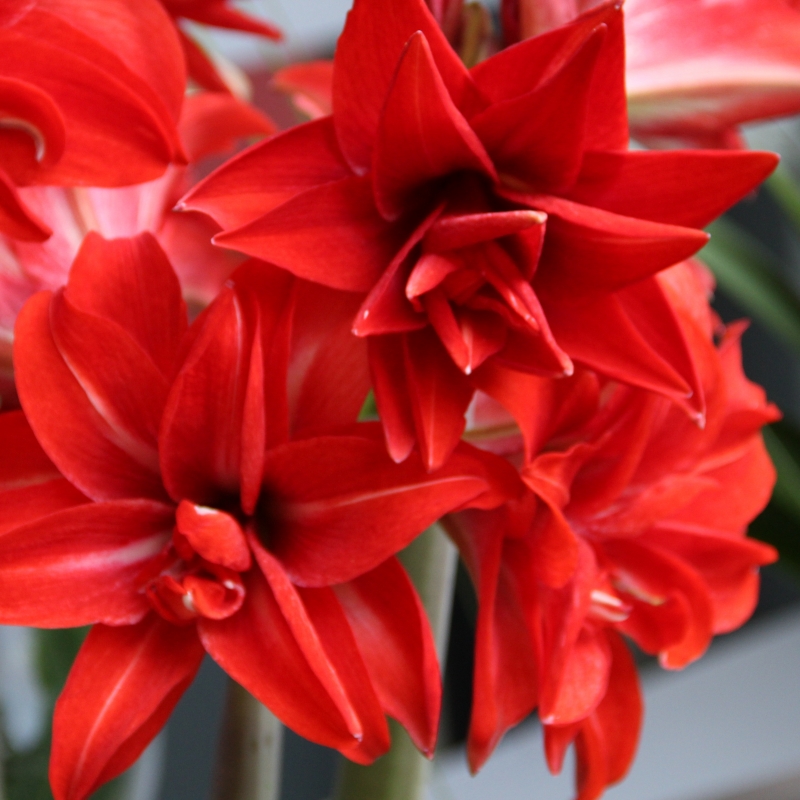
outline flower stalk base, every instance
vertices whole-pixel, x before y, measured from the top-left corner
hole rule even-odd
[[[416,749],[402,726],[390,719],[392,746],[389,752],[372,765],[366,767],[347,761],[342,762],[336,796],[337,800],[424,800],[432,764]],[[440,663],[444,667],[450,622],[458,553],[441,526],[437,523],[426,531],[400,554],[400,558],[415,586],[427,612],[440,658]]]
[[[283,731],[280,721],[265,707],[240,686],[231,681],[228,688],[218,768],[214,792],[214,800],[278,800],[280,792]]]

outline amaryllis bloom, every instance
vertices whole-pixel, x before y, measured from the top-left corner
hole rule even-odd
[[[185,299],[197,310],[209,304],[232,271],[243,260],[239,254],[213,247],[210,240],[218,229],[205,214],[173,212],[174,204],[192,183],[205,158],[229,153],[238,140],[272,134],[275,128],[271,121],[255,108],[227,93],[202,92],[187,97],[182,109],[179,132],[189,161],[188,167],[171,166],[163,176],[147,183],[117,188],[35,186],[19,189],[19,197],[54,233],[44,242],[30,242],[0,235],[0,393],[3,409],[16,406],[11,355],[14,323],[21,307],[30,296],[40,290],[55,290],[66,283],[70,267],[86,234],[93,230],[108,238],[132,236],[144,231],[153,233],[167,254],[180,279]]]
[[[531,377],[524,389],[513,376],[498,369],[484,387],[515,411],[524,441],[520,474],[528,492],[496,511],[466,511],[450,516],[447,523],[473,576],[479,596],[473,712],[468,751],[472,769],[480,768],[505,731],[537,707],[544,726],[548,764],[559,772],[566,748],[575,741],[578,759],[578,798],[590,800],[624,776],[636,750],[642,709],[635,669],[619,634],[627,635],[669,669],[681,668],[703,654],[713,635],[733,630],[750,617],[758,598],[758,567],[776,559],[774,548],[746,537],[746,526],[768,502],[776,476],[760,436],[760,427],[780,416],[759,388],[745,379],[741,367],[738,324],[721,332],[710,315],[688,266],[665,273],[664,288],[676,303],[701,376],[709,413],[702,429],[666,398],[625,386],[604,383],[588,372],[560,381]]]
[[[243,265],[212,305],[187,329],[186,309],[175,274],[152,235],[107,241],[92,233],[85,239],[64,290],[38,293],[25,306],[16,325],[15,361],[23,412],[1,415],[3,516],[0,552],[0,622],[53,627],[92,624],[55,711],[50,777],[55,800],[81,800],[132,763],[163,723],[198,668],[204,651],[295,731],[367,764],[390,746],[384,713],[402,722],[419,748],[429,754],[435,744],[440,695],[438,664],[423,608],[394,554],[445,512],[466,504],[490,507],[504,501],[507,481],[503,461],[463,445],[435,476],[428,475],[418,457],[398,466],[386,455],[379,426],[354,423],[368,386],[363,344],[348,333],[354,299],[309,285],[264,264]]]
[[[672,309],[653,275],[699,249],[708,237],[698,229],[760,182],[774,168],[775,156],[757,153],[629,152],[624,87],[622,17],[619,5],[605,4],[571,24],[508,49],[468,70],[448,43],[423,0],[356,0],[336,50],[333,74],[333,115],[288,131],[234,159],[191,191],[184,206],[207,212],[223,227],[218,243],[270,261],[296,275],[364,298],[352,330],[368,340],[373,383],[391,457],[401,462],[417,444],[429,469],[440,466],[458,442],[473,392],[472,376],[485,364],[497,363],[524,373],[565,376],[579,363],[620,381],[660,392],[700,416],[704,403],[690,354]]]
[[[701,0],[628,0],[625,4],[626,73],[631,131],[636,138],[657,145],[687,143],[703,147],[736,147],[741,142],[737,125],[800,112],[800,11],[792,0],[722,0],[714,3]],[[502,11],[505,43],[513,43],[565,24],[598,3],[594,0],[503,0]]]
[[[231,7],[228,0],[160,0],[176,23],[183,19],[214,27],[235,30],[259,35],[272,40],[282,40],[282,32],[272,25]],[[200,46],[178,26],[177,30],[183,47],[190,77],[201,86],[212,91],[227,91],[228,87],[213,62]]]
[[[38,241],[47,238],[50,229],[22,201],[16,187],[34,185],[119,186],[156,179],[171,163],[185,160],[176,129],[187,80],[184,59],[175,29],[158,0],[92,0],[75,4],[61,0],[7,0],[0,11],[0,232],[21,239]]]

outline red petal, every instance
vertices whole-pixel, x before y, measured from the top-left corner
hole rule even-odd
[[[273,122],[255,107],[225,92],[200,92],[186,97],[181,118],[180,130],[183,142],[190,161],[195,162],[209,155],[229,152],[234,148],[236,141],[245,137],[264,136],[273,134],[277,130]]]
[[[52,230],[34,213],[27,207],[18,192],[16,187],[5,172],[0,169],[0,232],[13,239],[31,242],[42,242],[48,239],[52,234]]]
[[[471,770],[476,772],[484,764],[506,731],[530,713],[537,701],[537,669],[532,642],[526,624],[523,606],[513,577],[504,564],[504,535],[507,519],[504,510],[493,512],[467,511],[448,518],[448,530],[457,542],[477,585],[479,603],[476,633],[475,672],[473,687],[473,702],[468,741],[468,757]]]
[[[164,484],[175,501],[185,498],[212,507],[223,493],[239,494],[243,408],[249,368],[247,333],[241,304],[231,289],[226,289],[193,326],[194,342],[172,386],[162,420],[159,445]]]
[[[416,441],[416,435],[410,399],[408,395],[406,384],[404,346],[404,337],[396,335],[370,336],[367,340],[370,371],[379,415],[381,419],[389,455],[397,463],[404,462],[413,449]]]
[[[423,328],[426,324],[424,316],[409,302],[408,287],[409,276],[416,254],[416,247],[442,211],[440,206],[429,213],[406,240],[378,281],[369,292],[357,314],[352,329],[356,336],[371,336],[390,333],[398,333]]]
[[[195,0],[165,0],[165,5],[172,14],[190,19],[206,25],[252,33],[278,41],[282,40],[283,35],[279,29],[253,16],[248,15],[226,5],[227,0],[206,0],[202,3]]]
[[[54,165],[41,165],[30,173],[38,182],[111,186],[135,183],[159,177],[172,160],[181,157],[175,124],[185,82],[182,56],[177,38],[158,3],[149,2],[134,10],[129,3],[91,4],[91,8],[65,9],[69,24],[48,9],[38,8],[15,19],[15,24],[4,28],[0,73],[43,87],[57,104],[63,118],[66,136],[63,156]],[[59,80],[53,85],[51,77],[56,68]],[[116,52],[101,45],[101,41],[110,45]]]
[[[80,310],[115,322],[127,331],[150,356],[165,376],[171,377],[178,348],[187,327],[187,314],[178,280],[166,256],[157,241],[148,232],[129,238],[106,240],[91,231],[85,238],[72,266],[66,293],[67,299]]]
[[[267,538],[271,550],[283,563],[294,581],[303,585],[318,586],[346,581],[374,567],[402,548],[443,514],[471,500],[488,489],[486,468],[470,456],[457,454],[438,472],[430,475],[415,456],[398,465],[392,462],[379,439],[353,436],[336,436],[292,442],[267,453],[264,483],[267,491],[276,501],[278,519],[265,521],[267,526],[261,535]],[[374,426],[363,426],[375,433]]]
[[[436,745],[441,701],[441,681],[434,640],[425,611],[411,582],[397,559],[391,558],[377,568],[349,582],[335,587],[336,594],[348,619],[371,680],[384,711],[405,726],[418,749],[430,757]]]
[[[523,209],[514,211],[447,216],[439,217],[424,236],[423,245],[426,252],[433,253],[441,253],[500,238],[532,228],[537,229],[543,226],[546,218],[544,214],[531,210]],[[422,290],[415,293],[421,294]]]
[[[2,533],[59,510],[86,502],[87,498],[64,479],[39,446],[23,414],[17,410],[0,414],[0,438],[6,451],[0,466],[0,495],[3,511],[0,527]]]
[[[630,766],[636,751],[644,712],[636,665],[624,641],[616,632],[607,629],[605,633],[612,653],[612,663],[608,686],[604,697],[595,714],[603,734],[607,764],[606,774],[608,783],[616,783],[624,777]]]
[[[333,96],[333,60],[318,60],[288,65],[275,72],[272,78],[271,85],[290,96],[294,105],[313,120],[332,114]]]
[[[64,153],[66,138],[65,121],[53,97],[33,83],[12,78],[0,78],[0,104],[4,119],[3,131],[0,135],[4,148],[2,163],[9,172],[25,183],[30,182],[26,177],[37,171],[39,165],[50,167],[58,163]]]
[[[750,0],[732,5],[727,3],[707,5],[696,0],[657,2],[649,1],[626,4],[627,74],[628,88],[631,98],[631,123],[637,135],[646,134],[722,139],[724,131],[743,122],[796,113],[800,105],[800,71],[798,63],[799,23],[796,6],[778,0]],[[686,28],[685,19],[694,20],[690,30]]]
[[[278,716],[284,723],[302,736],[318,743],[347,752],[356,747],[357,743],[328,692],[312,669],[261,571],[253,568],[245,577],[246,598],[242,608],[233,616],[219,621],[204,619],[198,620],[198,631],[205,648],[226,672]]]
[[[16,380],[22,404],[40,443],[65,476],[86,494],[96,500],[136,497],[164,498],[164,492],[156,465],[155,470],[130,454],[126,448],[131,443],[119,435],[98,412],[66,364],[57,348],[50,330],[49,315],[51,300],[50,293],[40,293],[29,300],[17,319],[15,350]]]
[[[592,152],[585,155],[577,185],[567,194],[570,200],[622,215],[674,225],[700,228],[706,225],[753,189],[771,173],[777,163],[777,158],[773,153],[697,151],[680,150],[668,152],[632,151],[628,152]]]
[[[544,84],[525,94],[493,105],[470,121],[500,172],[545,191],[564,190],[575,182],[583,160],[585,130],[591,79],[604,42],[606,27],[601,27],[586,42],[570,61]]]
[[[187,539],[193,550],[206,560],[239,572],[247,571],[251,564],[251,557],[245,536],[237,521],[230,515],[219,510],[193,504],[183,499],[178,506],[175,519],[176,529]]]
[[[614,291],[649,276],[694,254],[708,241],[708,235],[698,230],[636,219],[544,195],[512,195],[519,201],[548,213],[547,234],[537,277],[538,282],[546,282],[561,291],[573,294],[596,291]]]
[[[251,537],[251,541],[256,558],[295,637],[310,665],[344,718],[351,734],[360,743],[351,755],[361,763],[369,763],[388,749],[388,729],[345,617],[331,589],[327,587],[319,589],[299,589],[293,585],[280,564]]]
[[[401,244],[403,232],[382,219],[375,208],[369,181],[361,178],[346,178],[307,190],[248,225],[217,235],[215,242],[273,263],[302,278],[347,291],[367,291],[374,285]]]
[[[347,754],[352,760],[362,764],[369,764],[388,750],[390,745],[389,732],[381,703],[372,682],[372,673],[360,651],[355,635],[334,591],[329,587],[313,589],[307,588],[298,590],[310,619],[316,630],[330,662],[337,672],[358,716],[363,733],[357,748]],[[381,639],[385,647],[386,641]]]
[[[655,600],[647,604],[651,606],[650,625],[658,632],[660,604],[671,595],[678,594],[686,605],[688,614],[687,627],[682,638],[663,648],[659,654],[659,661],[664,668],[678,669],[699,658],[707,649],[713,633],[712,608],[708,590],[699,574],[684,562],[664,549],[650,546],[631,541],[617,540],[604,542],[603,548],[624,577],[622,588],[629,583],[635,595],[652,596]],[[666,617],[673,610],[665,607],[665,622],[671,625],[672,621]],[[627,623],[623,623],[620,629],[625,630]]]
[[[358,296],[330,290],[318,285],[303,283],[299,287],[293,334],[292,357],[288,381],[291,389],[292,438],[303,438],[315,433],[351,424],[356,421],[370,387],[366,342],[351,332],[351,326],[359,305]]]
[[[250,223],[308,189],[348,177],[351,173],[338,148],[332,121],[328,118],[295,127],[249,149],[232,159],[191,190],[178,207],[206,212],[227,229],[237,227]]]
[[[147,562],[157,556],[169,539],[174,519],[174,509],[156,502],[129,500],[86,505],[65,509],[31,522],[4,534],[0,563],[2,598],[0,616],[5,624],[34,625],[40,627],[71,627],[97,622],[112,624],[131,624],[141,619],[149,608],[138,579]]]
[[[623,304],[616,295],[608,294],[591,301],[579,301],[569,305],[545,300],[548,317],[556,339],[571,357],[612,378],[665,395],[685,405],[692,394],[689,382],[691,376],[682,377],[650,344],[630,319]]]
[[[385,219],[395,219],[408,210],[429,200],[428,193],[418,194],[425,183],[461,170],[478,172],[493,180],[497,179],[493,165],[481,143],[453,102],[438,71],[429,45],[423,33],[417,31],[409,40],[401,57],[381,113],[373,154],[372,181],[378,208]]]
[[[597,378],[583,370],[573,377],[554,380],[507,369],[491,360],[473,375],[474,384],[503,405],[513,415],[525,438],[526,460],[530,460],[551,437],[571,431],[587,420],[596,410],[598,399]]]
[[[136,626],[115,627],[97,626],[92,629],[78,655],[55,709],[50,767],[50,783],[56,800],[83,800],[101,785],[115,777],[131,765],[162,727],[177,702],[193,679],[203,657],[203,651],[193,626],[175,627],[152,614]]]
[[[404,335],[406,381],[416,432],[417,442],[426,468],[432,472],[440,468],[446,461],[458,443],[465,428],[465,413],[474,392],[466,377],[459,371],[446,351],[430,330]]]
[[[157,435],[168,388],[167,382],[146,352],[115,322],[82,312],[73,306],[64,294],[58,293],[52,299],[50,305],[50,327],[54,342],[64,362],[85,393],[87,400],[113,432],[113,440],[134,459],[158,475]]]
[[[380,115],[400,56],[409,38],[417,31],[421,31],[429,43],[436,66],[455,105],[465,114],[481,105],[478,94],[464,65],[450,46],[423,0],[413,0],[399,4],[389,0],[358,0],[349,14],[335,54],[333,98],[336,129],[341,148],[353,169],[361,174],[370,168]]]
[[[591,630],[584,625],[560,668],[558,693],[553,697],[543,696],[539,712],[544,724],[567,724],[581,720],[594,710],[602,699],[607,689],[611,665],[611,654],[603,631]]]

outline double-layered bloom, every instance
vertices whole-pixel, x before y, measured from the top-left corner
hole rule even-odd
[[[216,242],[275,263],[296,275],[364,298],[352,330],[368,340],[372,379],[390,453],[399,462],[417,445],[429,470],[441,466],[460,438],[477,371],[493,362],[529,374],[565,376],[581,364],[617,380],[661,393],[702,417],[703,395],[686,341],[655,274],[695,252],[707,240],[700,228],[760,182],[775,166],[774,155],[691,151],[668,153],[629,152],[624,85],[622,14],[619,5],[605,4],[561,28],[506,49],[468,71],[448,43],[423,0],[356,0],[336,50],[333,74],[333,114],[287,132],[239,156],[191,191],[184,206],[207,212],[225,229]]]
[[[760,436],[760,428],[780,415],[741,371],[738,324],[722,332],[710,314],[691,268],[680,265],[660,279],[680,311],[681,321],[697,362],[708,408],[705,428],[698,427],[665,398],[625,386],[609,384],[586,372],[560,382],[529,376],[527,388],[498,370],[483,387],[515,412],[521,431],[520,476],[526,487],[524,496],[495,511],[465,511],[448,517],[448,526],[472,573],[479,595],[474,702],[468,749],[472,769],[480,768],[507,728],[524,718],[536,705],[545,728],[546,753],[551,770],[559,772],[566,748],[575,741],[578,759],[578,798],[590,800],[624,776],[636,750],[642,709],[634,665],[619,634],[625,634],[669,669],[680,668],[702,655],[714,635],[739,627],[752,614],[758,595],[758,567],[776,559],[774,548],[745,537],[746,526],[768,502],[775,474]],[[494,445],[513,453],[507,439]]]
[[[429,475],[417,456],[398,466],[387,457],[379,426],[354,423],[369,385],[364,346],[348,332],[354,298],[312,286],[261,263],[243,265],[213,303],[189,328],[178,280],[152,235],[108,241],[93,233],[86,237],[64,290],[35,294],[16,323],[15,361],[22,411],[0,415],[4,454],[0,476],[4,510],[0,554],[0,622],[50,627],[93,624],[56,707],[50,777],[56,800],[80,800],[130,765],[162,725],[195,673],[204,651],[298,733],[366,764],[389,748],[386,713],[403,722],[418,747],[429,754],[435,743],[440,695],[437,659],[423,608],[394,554],[444,513],[462,506],[491,507],[503,502],[513,481],[503,461],[463,444],[436,475]]]
[[[739,125],[800,112],[800,11],[791,0],[722,0],[712,3],[701,0],[630,0],[625,3],[626,77],[632,135],[652,145],[688,144],[704,147],[735,147],[740,145]],[[505,42],[513,43],[564,24],[597,4],[596,0],[503,0],[503,25]]]
[[[0,232],[18,239],[42,241],[51,230],[21,199],[16,187],[33,185],[118,186],[152,180],[163,174],[169,164],[185,160],[176,128],[186,85],[186,72],[180,43],[171,20],[157,0],[99,0],[71,4],[60,0],[7,0],[0,11]]]

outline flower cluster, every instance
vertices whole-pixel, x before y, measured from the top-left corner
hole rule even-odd
[[[620,3],[506,2],[506,48],[486,39],[476,49],[474,12],[451,0],[355,0],[332,62],[288,66],[275,80],[311,119],[283,131],[234,91],[228,72],[186,35],[181,19],[277,38],[280,33],[216,0],[12,0],[0,12],[0,322],[3,412],[0,416],[0,623],[46,627],[92,626],[55,709],[50,777],[55,800],[82,800],[131,764],[164,723],[206,654],[295,731],[367,765],[389,750],[387,715],[402,723],[421,752],[433,755],[441,701],[440,670],[426,611],[397,554],[438,519],[457,546],[477,590],[476,670],[468,752],[471,769],[479,769],[507,729],[539,709],[549,767],[558,772],[568,745],[576,744],[579,800],[591,800],[624,776],[635,752],[643,709],[627,638],[674,670],[701,656],[712,636],[742,625],[758,600],[758,567],[775,559],[774,549],[746,537],[746,526],[767,502],[775,476],[759,431],[779,413],[741,372],[738,324],[725,328],[709,308],[710,278],[693,256],[708,239],[701,228],[753,189],[775,168],[776,156],[739,149],[629,150],[628,101],[637,137],[731,144],[736,122],[795,108],[797,87],[700,119],[625,90],[625,20]],[[635,77],[642,40],[630,36],[628,81]],[[637,12],[657,1],[631,0],[631,31],[643,31]],[[208,174],[244,138],[264,138]],[[668,48],[648,50],[662,74],[671,70]],[[379,419],[363,413],[373,392]]]

